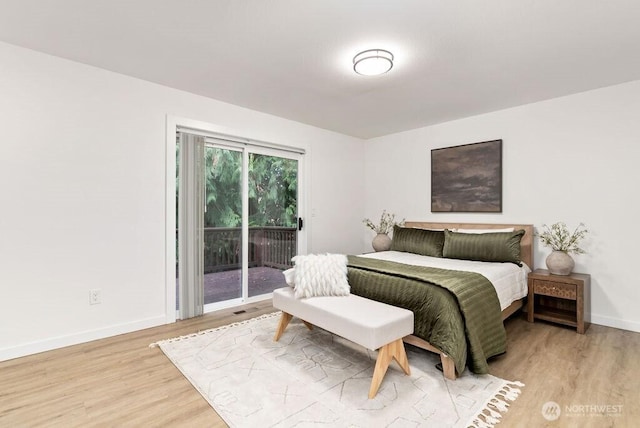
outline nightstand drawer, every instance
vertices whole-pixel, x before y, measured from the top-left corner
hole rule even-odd
[[[555,282],[540,280],[535,279],[534,282],[534,293],[536,294],[562,298],[567,299],[576,300],[576,286],[573,284],[566,284]]]

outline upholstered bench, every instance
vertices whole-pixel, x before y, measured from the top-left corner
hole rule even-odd
[[[310,330],[314,325],[372,350],[379,350],[368,397],[375,397],[390,363],[394,357],[406,375],[410,375],[410,370],[402,338],[413,333],[414,315],[411,311],[351,294],[347,296],[315,297],[300,299],[295,299],[293,287],[285,287],[273,291],[273,306],[283,312],[274,339],[278,341],[293,316],[301,319]]]

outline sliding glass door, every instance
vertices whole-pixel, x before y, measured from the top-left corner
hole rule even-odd
[[[206,137],[201,171],[203,186],[202,205],[203,214],[202,237],[202,284],[183,284],[177,281],[178,290],[185,287],[202,287],[204,295],[204,311],[240,304],[252,299],[267,298],[274,289],[285,286],[282,271],[292,266],[291,258],[298,253],[302,224],[300,217],[300,164],[302,154],[238,143]],[[180,235],[184,232],[178,229],[177,234],[179,242],[198,238]],[[178,272],[189,267],[184,265],[179,252]],[[177,170],[181,171],[179,163],[182,156],[177,156]],[[178,190],[177,199],[179,205],[181,197]],[[182,179],[178,172],[178,182]]]
[[[205,167],[203,172],[205,176],[204,219],[204,305],[242,298],[242,277],[243,253],[242,249],[243,171],[243,152],[237,149],[206,143],[205,148]]]
[[[249,153],[248,166],[248,213],[249,247],[248,292],[249,297],[270,293],[275,289],[284,286],[282,271],[291,267],[291,258],[297,253],[298,223],[298,160],[269,154]]]

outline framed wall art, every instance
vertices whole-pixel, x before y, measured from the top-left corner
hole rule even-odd
[[[456,146],[431,150],[431,212],[502,212],[502,139]]]

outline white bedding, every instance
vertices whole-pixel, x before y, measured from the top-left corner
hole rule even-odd
[[[384,260],[406,264],[480,273],[492,283],[496,290],[502,311],[513,302],[527,296],[527,274],[532,270],[524,263],[520,267],[513,263],[497,263],[452,259],[424,256],[412,253],[392,251],[363,254],[362,257]]]

